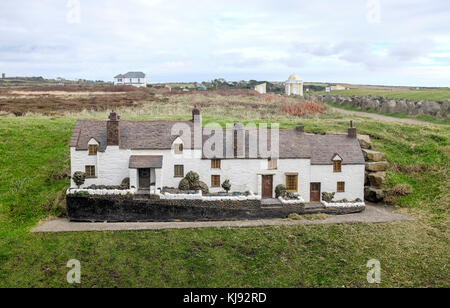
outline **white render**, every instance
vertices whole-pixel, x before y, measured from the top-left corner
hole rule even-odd
[[[338,180],[345,182],[345,193],[336,193],[335,200],[345,199],[354,200],[358,198],[363,199],[364,179],[364,165],[342,165],[342,172],[334,173],[332,164],[326,165],[310,165],[310,159],[279,159],[277,170],[268,170],[268,159],[225,159],[221,161],[221,169],[211,169],[211,160],[200,158],[200,150],[186,150],[181,154],[177,154],[172,150],[123,150],[116,146],[108,146],[105,152],[99,152],[95,155],[89,155],[87,151],[77,151],[74,147],[70,148],[71,156],[71,168],[72,174],[77,171],[84,171],[86,165],[95,165],[97,178],[87,178],[82,188],[86,188],[93,184],[100,185],[120,185],[124,178],[129,177],[131,189],[135,191],[138,186],[138,174],[137,169],[129,169],[129,160],[131,155],[163,155],[163,163],[162,168],[156,168],[150,176],[155,177],[156,185],[151,187],[151,192],[156,193],[161,187],[178,187],[181,178],[174,178],[174,165],[184,165],[184,174],[190,171],[196,171],[200,176],[200,180],[204,181],[210,188],[211,192],[223,191],[222,187],[216,188],[211,188],[211,175],[220,175],[221,184],[224,180],[229,179],[232,185],[232,191],[252,191],[261,197],[262,191],[262,175],[273,175],[273,197],[275,196],[274,189],[279,184],[285,184],[285,173],[298,173],[298,193],[305,202],[310,202],[310,182],[321,182],[321,192],[336,192]],[[75,182],[71,181],[71,187],[76,188]]]
[[[122,76],[121,74],[114,77],[114,85],[129,85],[137,87],[146,87],[147,84],[147,80],[145,74],[138,72],[137,73],[143,75],[139,77],[133,76],[133,74],[137,72],[133,72],[130,72]]]

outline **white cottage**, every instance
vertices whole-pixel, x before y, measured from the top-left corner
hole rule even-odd
[[[137,87],[146,87],[147,82],[146,80],[146,76],[144,73],[140,72],[129,72],[125,74],[120,74],[114,77],[114,85],[129,85]]]
[[[290,192],[298,192],[306,202],[318,202],[321,198],[321,192],[336,192],[336,199],[363,200],[365,162],[354,127],[350,127],[347,134],[333,135],[320,135],[305,133],[302,125],[294,129],[279,130],[279,155],[276,160],[256,149],[251,137],[251,129],[245,129],[241,124],[226,130],[217,130],[202,128],[200,109],[194,108],[192,121],[133,121],[121,120],[117,114],[112,112],[107,121],[89,120],[78,120],[70,143],[71,163],[71,175],[79,171],[86,172],[87,178],[82,188],[86,188],[93,184],[100,185],[120,185],[124,178],[130,177],[130,185],[135,192],[140,191],[154,192],[164,187],[177,187],[181,179],[191,170],[197,172],[212,192],[222,191],[221,183],[228,178],[232,186],[232,191],[251,191],[265,198],[274,198],[274,188],[279,184],[284,184]],[[223,151],[210,157],[211,140],[213,136],[223,138]],[[271,133],[269,129],[267,143],[271,144]],[[71,188],[77,187],[72,180]]]

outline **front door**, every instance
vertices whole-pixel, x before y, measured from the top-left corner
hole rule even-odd
[[[148,168],[144,169],[139,169],[139,188],[142,189],[149,189],[150,187],[150,169]]]
[[[272,198],[273,196],[273,175],[263,175],[262,178],[262,197],[265,198]]]
[[[313,202],[320,202],[321,187],[321,183],[311,183],[310,186],[310,201]]]

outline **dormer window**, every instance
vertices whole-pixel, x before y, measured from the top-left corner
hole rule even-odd
[[[337,154],[336,153],[332,159],[333,165],[333,172],[338,173],[343,171],[341,171],[342,165],[342,158]]]
[[[183,152],[183,148],[184,150],[183,144],[175,144],[175,154],[182,154]]]
[[[333,161],[333,172],[338,173],[338,172],[342,172],[341,168],[342,166],[342,165],[341,161]]]
[[[98,149],[98,145],[89,145],[89,155],[97,155]]]

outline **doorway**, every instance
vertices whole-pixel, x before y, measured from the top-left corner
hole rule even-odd
[[[262,178],[262,198],[272,198],[273,196],[273,175],[263,175]]]
[[[139,189],[150,189],[150,168],[146,168],[144,169],[139,169]]]
[[[321,183],[310,183],[310,201],[313,202],[320,202],[321,188]]]

